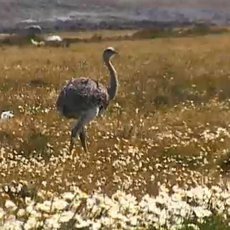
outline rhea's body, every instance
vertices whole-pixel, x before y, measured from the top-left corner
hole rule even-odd
[[[67,118],[71,118],[76,119],[80,117],[90,109],[94,107],[98,107],[98,112],[100,112],[108,106],[109,102],[109,97],[107,89],[102,84],[90,79],[86,78],[81,78],[77,79],[70,80],[67,84],[63,89],[60,94],[57,101],[57,108],[61,114]],[[64,96],[67,100],[61,100]]]

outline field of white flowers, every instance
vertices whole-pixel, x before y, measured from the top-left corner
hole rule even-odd
[[[188,230],[196,229],[213,230],[230,230],[230,182],[229,178],[230,166],[230,46],[228,34],[199,37],[135,40],[88,42],[79,42],[66,48],[0,45],[0,112],[11,110],[14,116],[10,119],[0,120],[0,229],[94,229],[160,229],[169,230],[173,229]],[[62,86],[74,76],[89,76],[105,84],[108,82],[107,72],[102,62],[101,54],[104,48],[112,45],[121,53],[113,61],[119,75],[120,85],[117,98],[108,108],[104,115],[91,123],[87,128],[89,148],[89,154],[83,152],[78,139],[73,153],[69,154],[69,145],[71,122],[59,116],[55,108],[55,102]]]
[[[177,186],[173,186],[171,191],[161,184],[158,196],[145,195],[138,201],[135,196],[121,191],[118,191],[109,197],[105,194],[95,192],[89,195],[74,187],[68,192],[63,193],[58,196],[41,191],[37,195],[36,200],[26,197],[23,203],[16,203],[8,199],[5,202],[4,207],[0,208],[0,225],[1,229],[91,229],[95,230],[104,229],[193,229],[227,229],[226,227],[220,226],[215,228],[216,222],[210,224],[209,228],[204,227],[211,218],[221,216],[221,221],[228,226],[230,214],[230,196],[229,185],[220,186],[213,186],[209,189],[206,185],[201,186],[199,185],[190,189],[182,189]],[[23,185],[19,184],[4,189],[10,190],[15,193],[21,193]]]

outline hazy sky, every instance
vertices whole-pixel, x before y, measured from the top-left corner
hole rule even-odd
[[[127,16],[126,10],[130,12],[147,12],[144,10],[139,10],[140,8],[145,9],[153,9],[155,14],[147,15],[147,17],[152,17],[151,21],[157,19],[164,17],[171,20],[171,15],[177,13],[182,14],[187,18],[208,20],[214,17],[230,21],[230,0],[33,0],[0,0],[0,26],[5,25],[10,26],[19,21],[27,19],[33,19],[38,20],[56,17],[65,16],[73,12],[82,12],[95,11],[99,16],[105,13],[113,11],[113,13],[121,14],[125,12],[125,16]],[[166,15],[163,13],[172,11]],[[160,11],[163,15],[158,15]],[[117,10],[117,6],[119,6],[119,10]]]
[[[141,6],[147,4],[150,6],[168,6],[175,7],[173,6],[181,7],[188,6],[198,8],[211,8],[215,7],[219,8],[223,8],[227,7],[230,8],[230,0],[118,0],[116,1],[122,4],[124,3],[129,4],[137,4]]]

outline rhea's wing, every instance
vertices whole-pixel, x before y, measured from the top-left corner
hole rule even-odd
[[[108,96],[107,89],[102,85],[93,80],[85,78],[80,78],[78,79],[70,80],[66,86],[65,86],[61,92],[57,101],[57,105],[58,109],[65,113],[64,115],[67,115],[67,113],[74,115],[78,115],[78,116],[85,111],[95,106],[98,106],[99,108],[104,107],[106,108],[108,104],[109,97]]]

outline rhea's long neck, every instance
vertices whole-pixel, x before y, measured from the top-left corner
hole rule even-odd
[[[105,60],[105,64],[107,67],[109,71],[110,75],[110,83],[108,88],[108,92],[110,100],[114,99],[115,95],[116,96],[118,88],[118,78],[117,73],[115,69],[110,60]]]

